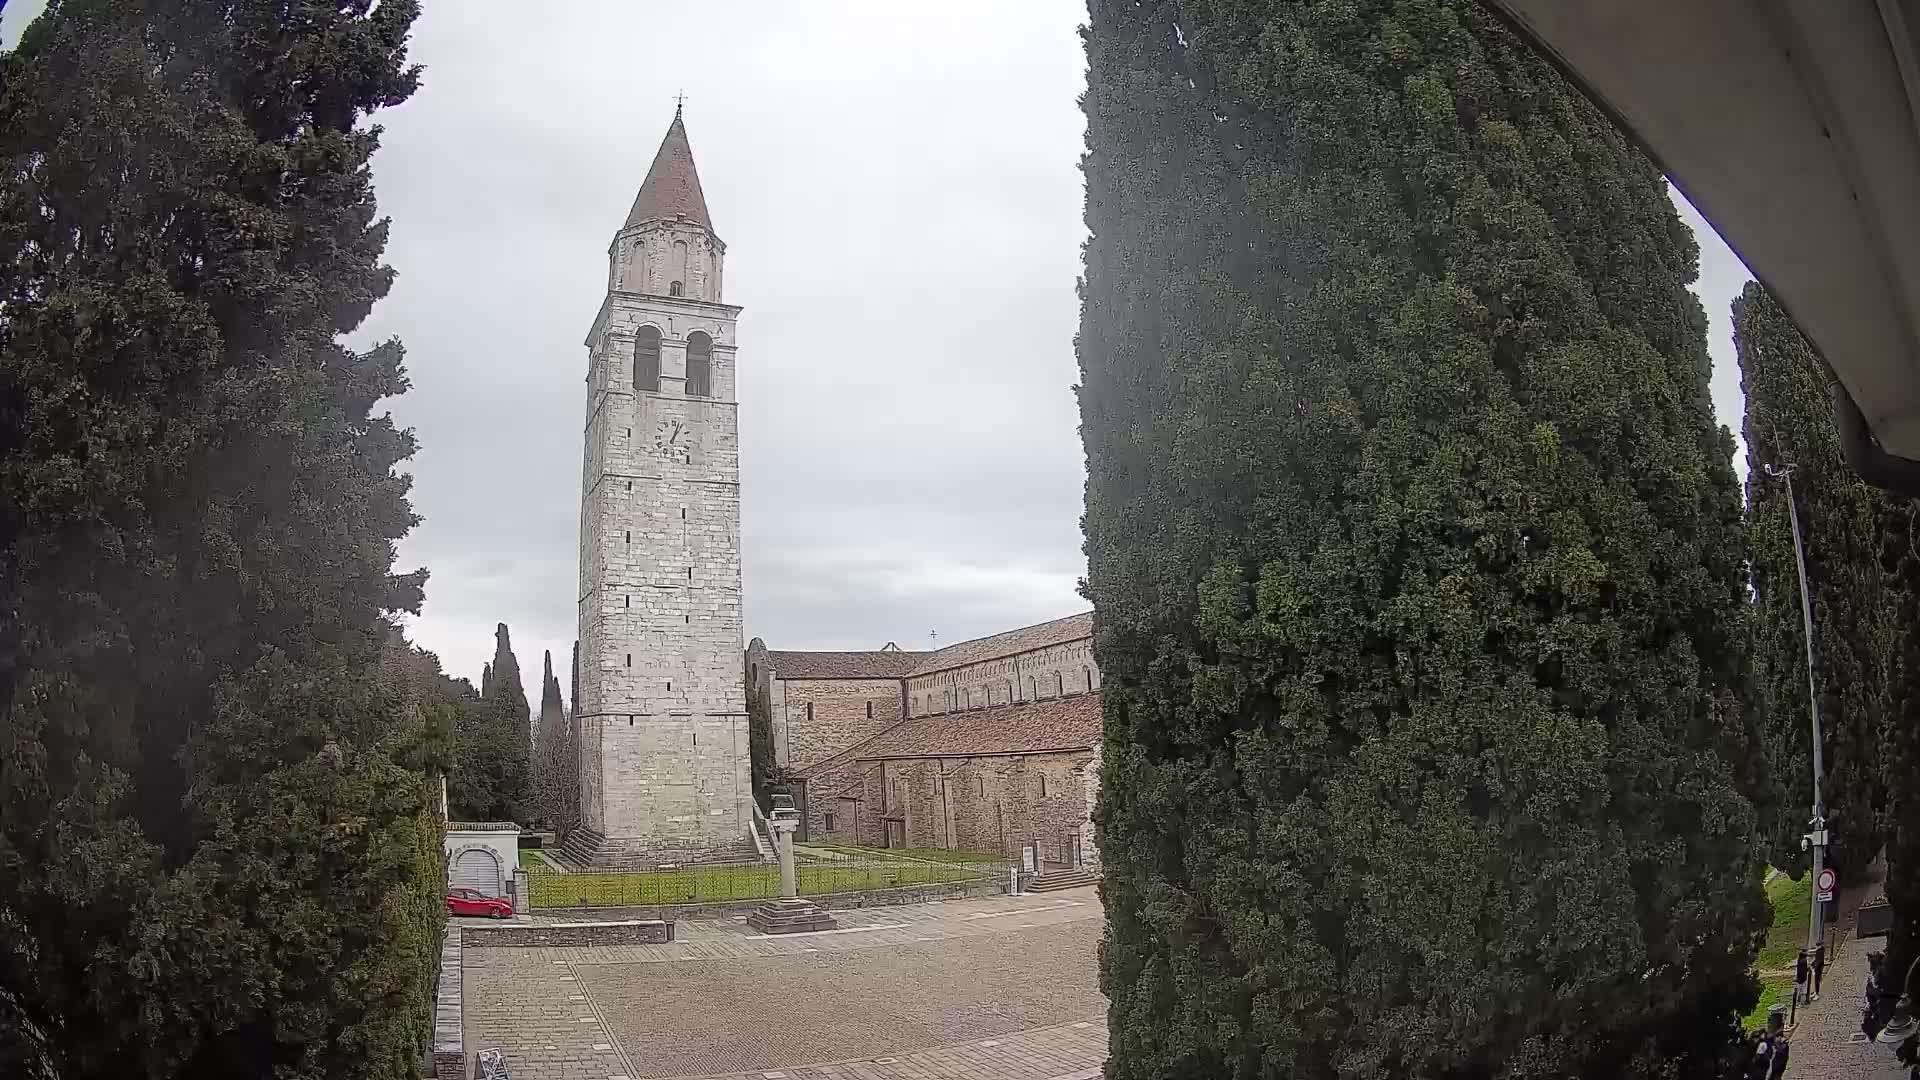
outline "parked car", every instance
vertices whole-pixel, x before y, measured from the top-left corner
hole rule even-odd
[[[468,887],[459,887],[448,890],[446,898],[449,915],[507,918],[512,916],[513,910],[511,903],[501,898],[488,896],[476,889]]]

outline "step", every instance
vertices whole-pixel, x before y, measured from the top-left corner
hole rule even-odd
[[[807,898],[784,898],[768,902],[750,913],[747,918],[748,926],[764,934],[785,934],[836,929],[838,924],[829,913]]]
[[[1082,869],[1076,870],[1052,870],[1038,875],[1024,885],[1024,891],[1037,893],[1063,890],[1088,886],[1097,884],[1099,879],[1096,873]]]

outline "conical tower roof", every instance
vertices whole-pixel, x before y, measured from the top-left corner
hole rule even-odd
[[[632,206],[624,227],[630,227],[647,220],[683,215],[711,231],[712,227],[683,121],[677,108],[676,114],[657,152],[656,156]]]

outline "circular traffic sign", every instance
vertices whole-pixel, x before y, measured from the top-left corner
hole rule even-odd
[[[1834,890],[1837,881],[1836,874],[1833,868],[1827,867],[1820,871],[1817,881],[1817,889],[1821,892],[1830,892]]]

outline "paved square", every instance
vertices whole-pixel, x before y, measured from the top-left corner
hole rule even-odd
[[[727,920],[685,925],[685,939],[672,945],[592,948],[469,948],[464,953],[468,1053],[490,1045],[504,1049],[516,1080],[713,1077],[795,1080],[897,1080],[960,1076],[1015,1080],[1053,1080],[1097,1071],[1105,1055],[1104,999],[1097,989],[1096,952],[1102,924],[1097,899],[1086,889],[1076,896],[1010,898],[851,913],[853,925],[833,933],[776,938],[757,937]]]

